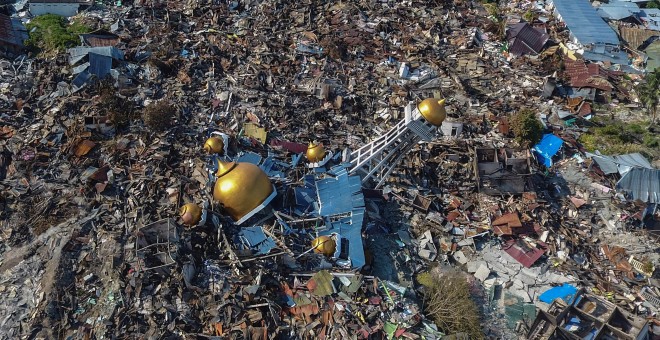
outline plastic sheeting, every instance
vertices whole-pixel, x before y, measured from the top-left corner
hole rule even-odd
[[[552,134],[546,134],[538,144],[534,146],[533,151],[538,155],[539,161],[547,167],[552,166],[552,158],[560,149],[563,143],[562,139]]]
[[[561,286],[554,287],[546,291],[539,296],[539,300],[543,302],[548,304],[552,303],[555,299],[560,298],[570,304],[572,303],[576,296],[578,289],[574,286],[565,283]]]

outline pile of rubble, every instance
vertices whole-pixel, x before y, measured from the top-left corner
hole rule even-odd
[[[423,293],[414,276],[437,266],[464,268],[480,302],[484,335],[507,338],[584,332],[583,320],[599,319],[588,331],[594,334],[648,334],[660,304],[655,271],[658,187],[640,190],[640,183],[660,183],[659,172],[640,154],[609,156],[585,153],[575,139],[580,132],[550,118],[543,121],[550,132],[532,149],[512,146],[509,115],[526,107],[546,116],[567,109],[547,91],[553,53],[533,59],[511,58],[503,49],[482,5],[470,2],[386,1],[331,2],[315,1],[197,1],[99,3],[78,15],[100,28],[81,37],[81,45],[49,59],[21,57],[0,60],[1,152],[0,298],[7,302],[0,312],[1,338],[195,337],[200,338],[372,338],[440,339],[451,334],[425,312]],[[566,68],[571,86],[584,87],[581,82],[616,89],[601,78],[623,82],[621,74],[575,61]],[[584,118],[591,99],[567,100],[569,112]],[[621,327],[619,317],[625,315],[632,327]]]

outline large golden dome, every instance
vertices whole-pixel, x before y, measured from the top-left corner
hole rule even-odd
[[[257,207],[267,199],[273,193],[273,187],[267,175],[256,165],[249,163],[245,163],[225,162],[219,159],[218,164],[217,179],[214,186],[213,195],[214,199],[220,203],[223,204],[224,208],[235,221],[239,220]]]
[[[446,117],[445,103],[445,99],[429,98],[419,103],[417,107],[420,112],[425,119],[430,123],[436,126],[440,126]]]
[[[326,153],[324,148],[322,144],[318,144],[314,142],[310,142],[307,149],[306,153],[306,157],[309,161],[313,163],[317,163],[321,161],[325,156]]]

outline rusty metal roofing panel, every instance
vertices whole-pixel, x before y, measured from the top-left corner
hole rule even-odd
[[[508,242],[504,247],[504,251],[514,258],[516,260],[525,267],[529,268],[544,254],[547,247],[543,242],[539,241],[533,246],[521,239],[516,239]]]

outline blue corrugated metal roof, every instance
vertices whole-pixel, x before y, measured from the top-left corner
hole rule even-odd
[[[366,261],[364,253],[363,242],[361,233],[362,225],[362,221],[358,224],[355,223],[355,217],[352,218],[352,224],[348,224],[345,218],[339,221],[331,222],[326,218],[326,225],[330,225],[330,229],[326,231],[319,233],[319,235],[329,235],[333,233],[338,233],[341,237],[343,239],[348,240],[348,252],[352,268],[359,268],[365,265]]]
[[[606,19],[613,20],[619,20],[633,16],[640,11],[639,7],[635,3],[625,2],[612,2],[608,4],[603,4],[597,9],[597,13],[602,17]]]
[[[633,168],[624,175],[616,184],[616,188],[626,193],[628,197],[634,200],[639,200],[643,202],[656,204],[660,203],[660,170],[643,168]]]
[[[328,178],[320,180],[316,182],[317,191],[320,205],[320,215],[325,216],[348,213],[358,207],[364,207],[364,197],[361,190],[361,178],[358,176],[349,176],[345,173],[333,178]]]
[[[627,54],[625,51],[613,52],[611,53],[605,52],[605,54],[601,53],[597,53],[588,51],[584,51],[582,55],[584,59],[595,62],[609,62],[615,64],[622,64],[626,65],[630,62]]]
[[[107,56],[94,53],[89,53],[89,72],[95,75],[100,78],[103,78],[109,74],[112,67],[112,57]]]
[[[660,31],[660,9],[652,8],[646,8],[642,9],[639,15],[642,20],[643,20],[645,24],[645,28],[651,30]]]
[[[336,232],[342,236],[340,237],[347,239],[349,244],[349,255],[353,269],[361,267],[365,264],[365,258],[361,233],[364,220],[365,208],[364,196],[362,190],[360,176],[349,176],[345,167],[339,165],[327,173],[337,174],[335,178],[327,178],[319,180],[315,182],[320,207],[319,211],[321,216],[325,217],[325,223],[328,229],[322,233],[326,235]],[[329,217],[350,213],[350,216],[344,217],[338,220],[334,220]]]
[[[103,46],[105,47],[77,47],[68,49],[66,52],[70,54],[69,58],[69,62],[72,66],[81,60],[90,53],[94,53],[102,55],[106,55],[118,60],[123,60],[124,54],[122,51],[115,47]]]
[[[619,39],[614,31],[598,14],[595,8],[593,8],[588,0],[554,0],[554,4],[556,9],[571,32],[582,45],[593,44],[604,44],[619,45]]]

